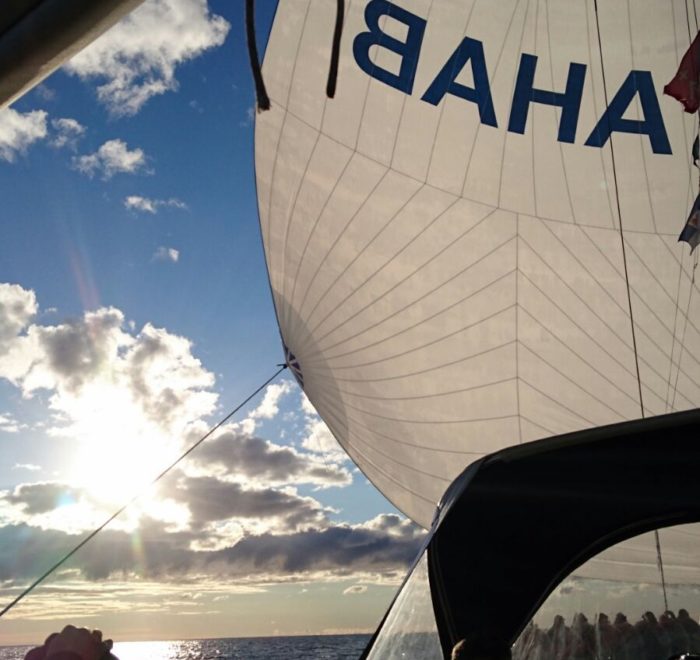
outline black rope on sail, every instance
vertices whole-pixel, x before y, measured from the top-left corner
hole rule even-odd
[[[142,489],[73,548],[54,564],[0,611],[0,618],[15,606],[57,569],[80,550],[84,546],[131,505],[141,497],[155,484],[207,439],[226,423],[229,419],[273,381],[288,367],[287,363],[280,365],[278,370],[217,423],[176,459],[155,477]]]
[[[269,97],[266,90],[263,78],[258,52],[255,31],[255,20],[254,16],[255,12],[254,0],[246,0],[245,11],[245,17],[247,41],[248,51],[251,69],[254,80],[256,92],[257,106],[259,111],[269,110],[271,106]]]
[[[332,44],[331,58],[327,82],[326,91],[327,97],[332,99],[335,95],[337,82],[340,50],[343,28],[345,8],[345,4],[344,0],[337,0],[336,19]]]

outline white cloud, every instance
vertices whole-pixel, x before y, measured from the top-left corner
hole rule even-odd
[[[314,416],[318,414],[317,413],[315,408],[306,395],[302,390],[301,392],[301,404],[302,410],[306,415],[310,415]]]
[[[72,118],[58,118],[52,120],[51,124],[54,134],[50,141],[51,146],[58,148],[62,148],[66,147],[71,149],[75,149],[78,141],[85,133],[85,127],[76,120]]]
[[[10,415],[0,415],[0,432],[11,433],[16,433],[20,431],[20,426],[16,420]]]
[[[302,446],[309,451],[324,455],[331,460],[340,460],[347,459],[347,456],[325,423],[320,419],[315,419],[311,418],[307,420],[306,432],[306,436],[302,441]]]
[[[13,466],[12,470],[13,469],[21,469],[29,471],[37,471],[41,470],[41,466],[35,464],[27,463],[18,463]]]
[[[124,205],[126,209],[156,214],[159,208],[166,207],[170,207],[180,209],[187,209],[187,205],[182,201],[176,198],[162,199],[153,199],[135,195],[124,198]]]
[[[37,110],[25,113],[20,113],[11,108],[0,110],[0,159],[9,162],[13,162],[18,154],[23,152],[33,143],[46,137],[47,133],[47,113],[41,110]]]
[[[50,410],[54,413],[48,432],[74,438],[81,446],[80,459],[73,465],[76,473],[98,489],[111,490],[117,499],[141,477],[151,477],[182,445],[192,431],[201,427],[204,418],[213,412],[218,396],[211,388],[215,377],[193,356],[191,341],[146,323],[139,332],[125,330],[124,315],[116,308],[102,308],[60,325],[20,325],[36,304],[32,293],[22,290],[25,295],[24,311],[14,323],[6,324],[4,355],[0,354],[0,376],[17,386],[26,398],[41,390],[47,390]],[[14,288],[0,287],[0,300],[20,298]],[[96,473],[93,466],[110,465],[105,473]],[[9,336],[9,329],[15,329],[15,337]],[[140,457],[133,461],[132,454]]]
[[[292,388],[292,383],[288,381],[283,381],[282,383],[269,385],[266,390],[262,401],[259,406],[248,416],[253,419],[272,419],[279,413],[279,402],[282,397],[290,392]]]
[[[367,585],[354,585],[347,588],[343,591],[343,595],[357,594],[361,594],[367,591]]]
[[[157,261],[169,261],[173,263],[177,263],[179,259],[180,253],[177,249],[169,247],[159,246],[153,255],[153,259]]]
[[[115,139],[106,142],[94,153],[73,158],[74,167],[83,173],[91,177],[98,173],[106,180],[118,173],[137,173],[145,170],[147,161],[146,155],[142,149],[138,148],[130,150],[125,142],[119,139]]]
[[[339,465],[327,462],[314,455],[305,454],[291,447],[280,445],[238,430],[237,426],[229,425],[225,431],[202,446],[192,458],[193,462],[208,475],[217,475],[247,483],[268,484],[297,484],[308,483],[319,487],[346,486],[352,483],[352,475],[348,470]]]
[[[0,283],[0,356],[9,351],[11,343],[15,338],[36,314],[38,309],[36,297],[33,291],[24,289],[18,284]]]
[[[98,97],[113,115],[133,115],[153,96],[177,89],[178,84],[174,74],[177,66],[198,56],[208,49],[223,44],[230,26],[226,20],[209,12],[206,0],[149,0],[65,65],[67,71],[85,80],[92,79],[102,82],[97,88]]]
[[[194,357],[190,341],[147,323],[140,331],[129,327],[120,309],[102,308],[62,323],[41,326],[34,317],[38,306],[33,292],[4,284],[0,288],[0,318],[4,323],[4,355],[0,355],[0,377],[12,382],[26,398],[42,390],[53,418],[47,417],[49,432],[75,439],[75,468],[48,481],[21,484],[0,493],[0,580],[24,581],[44,555],[58,556],[77,544],[85,530],[96,525],[173,459],[201,432],[217,401],[213,375]],[[314,497],[296,490],[302,484],[343,486],[350,481],[349,470],[302,451],[242,433],[250,424],[229,424],[161,482],[83,550],[68,567],[71,580],[114,578],[133,575],[161,581],[231,577],[244,584],[321,579],[352,579],[354,583],[398,581],[419,548],[423,532],[398,516],[384,515],[358,525],[335,524],[330,514],[337,514]],[[287,381],[267,390],[256,419],[277,414],[281,397],[295,387]],[[137,530],[143,552],[135,555],[131,532]],[[21,539],[26,552],[20,558],[15,549]],[[33,470],[32,464],[17,464],[16,469]]]
[[[56,91],[49,87],[44,83],[42,83],[35,88],[35,93],[43,100],[48,102],[56,100]]]

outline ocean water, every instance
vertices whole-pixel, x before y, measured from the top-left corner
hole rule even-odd
[[[218,639],[116,643],[113,652],[121,660],[303,660],[357,660],[369,641],[370,635],[325,635],[319,636],[268,637],[260,638],[234,638]],[[0,660],[22,660],[30,646],[9,646],[0,648]]]

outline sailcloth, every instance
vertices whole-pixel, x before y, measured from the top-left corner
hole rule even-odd
[[[697,255],[676,240],[698,191],[689,158],[698,118],[662,92],[698,31],[692,3],[681,0],[487,0],[351,0],[347,2],[335,99],[325,98],[336,4],[327,0],[280,0],[262,68],[273,108],[256,116],[256,166],[260,217],[271,286],[283,341],[305,392],[344,449],[367,476],[400,510],[427,528],[444,489],[469,463],[499,448],[580,429],[695,407],[700,404],[700,294],[694,275]]]

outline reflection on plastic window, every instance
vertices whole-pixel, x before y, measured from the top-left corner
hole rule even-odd
[[[427,567],[427,553],[424,553],[394,604],[369,654],[369,660],[389,660],[411,658],[419,658],[423,660],[443,660],[430,594]]]
[[[663,557],[666,587],[665,595],[661,582],[654,533],[640,535],[610,548],[580,567],[553,591],[513,646],[513,660],[664,660],[686,653],[700,654],[700,556],[697,551],[700,534],[700,525],[694,524],[660,530],[661,548],[674,548],[673,552],[667,551]]]

